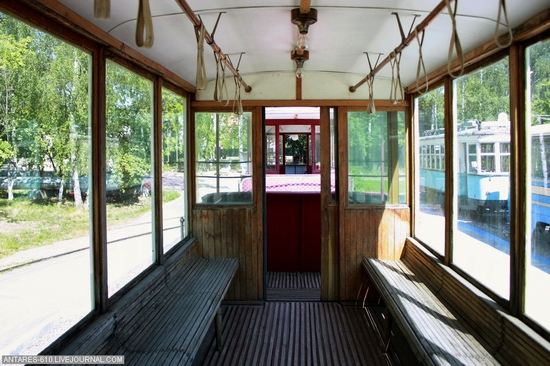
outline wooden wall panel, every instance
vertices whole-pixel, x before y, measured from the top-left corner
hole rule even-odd
[[[339,233],[338,228],[339,218],[339,208],[337,204],[328,205],[327,209],[322,211],[321,221],[322,248],[321,259],[322,257],[321,270],[321,299],[324,301],[334,301],[339,300],[340,266]]]
[[[355,301],[359,292],[362,280],[361,263],[364,258],[369,257],[393,260],[399,259],[406,238],[409,232],[409,223],[410,211],[408,207],[395,206],[395,207],[347,208],[343,210],[343,216],[340,222],[341,228],[340,237],[342,238],[340,248],[340,301]]]
[[[206,258],[233,258],[239,260],[239,267],[225,300],[236,301],[263,301],[264,297],[263,230],[263,191],[262,174],[263,170],[262,151],[263,140],[262,117],[262,111],[260,107],[254,107],[252,111],[252,140],[253,162],[253,204],[245,206],[233,206],[229,205],[209,206],[198,205],[194,203],[191,213],[190,235],[196,237],[198,242],[199,254]],[[194,113],[191,113],[188,133],[189,137],[189,156],[195,156]],[[195,159],[190,159],[189,163],[190,183],[195,183]],[[194,184],[190,184],[188,195],[190,202],[195,202],[196,190]]]
[[[263,301],[263,242],[261,238],[261,226],[258,222],[257,214],[250,208],[204,208],[197,208],[193,210],[193,219],[196,223],[193,234],[197,237],[199,244],[199,252],[203,257],[212,259],[219,258],[233,258],[239,260],[239,268],[227,295],[226,300],[245,301]]]

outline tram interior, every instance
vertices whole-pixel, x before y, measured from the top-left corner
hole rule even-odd
[[[549,365],[550,361],[550,97],[550,7],[547,0],[298,0],[276,1],[234,0],[1,0],[0,5],[0,325],[0,355],[4,364],[22,363],[20,356],[121,356],[127,365],[403,365],[432,364]]]

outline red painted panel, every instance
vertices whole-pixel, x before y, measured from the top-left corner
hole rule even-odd
[[[316,193],[266,193],[267,243],[267,270],[285,272],[320,272],[321,259],[320,194]]]
[[[321,260],[321,233],[320,194],[301,194],[302,206],[302,242],[300,264],[300,272],[320,272]]]

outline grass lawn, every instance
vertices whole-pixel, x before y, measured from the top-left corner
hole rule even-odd
[[[89,235],[90,220],[89,211],[82,208],[75,207],[73,201],[42,200],[36,201],[18,197],[10,201],[0,197],[0,259],[16,252],[40,246],[49,245],[56,242],[85,236]],[[111,227],[119,226],[151,210],[151,197],[140,197],[131,200],[108,204],[107,221]],[[170,201],[179,197],[181,193],[175,192],[164,193],[163,202]]]

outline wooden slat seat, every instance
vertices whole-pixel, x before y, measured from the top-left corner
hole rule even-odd
[[[426,286],[419,282],[409,268],[402,261],[387,261],[371,258],[367,258],[363,261],[363,265],[370,275],[373,282],[383,298],[394,319],[400,326],[420,361],[427,365],[438,365],[442,364],[457,365],[499,365],[500,363],[482,347],[472,334],[472,330],[452,313],[447,308]]]
[[[508,313],[500,306],[462,278],[419,245],[412,243],[408,238],[400,261],[394,261],[366,258],[362,261],[369,283],[374,285],[389,311],[385,335],[386,349],[389,344],[390,338],[391,319],[397,323],[408,341],[420,362],[426,365],[515,365],[519,364],[542,365],[550,365],[550,343]]]
[[[160,364],[165,365],[191,365],[212,321],[216,319],[216,335],[219,348],[221,340],[221,318],[220,305],[238,268],[238,262],[233,259],[206,260],[195,253],[188,253],[184,259],[172,267],[172,271],[162,273],[152,286],[148,286],[140,296],[132,296],[132,301],[123,301],[123,305],[117,307],[103,315],[80,334],[63,349],[62,354],[79,354],[124,355],[126,365]]]

